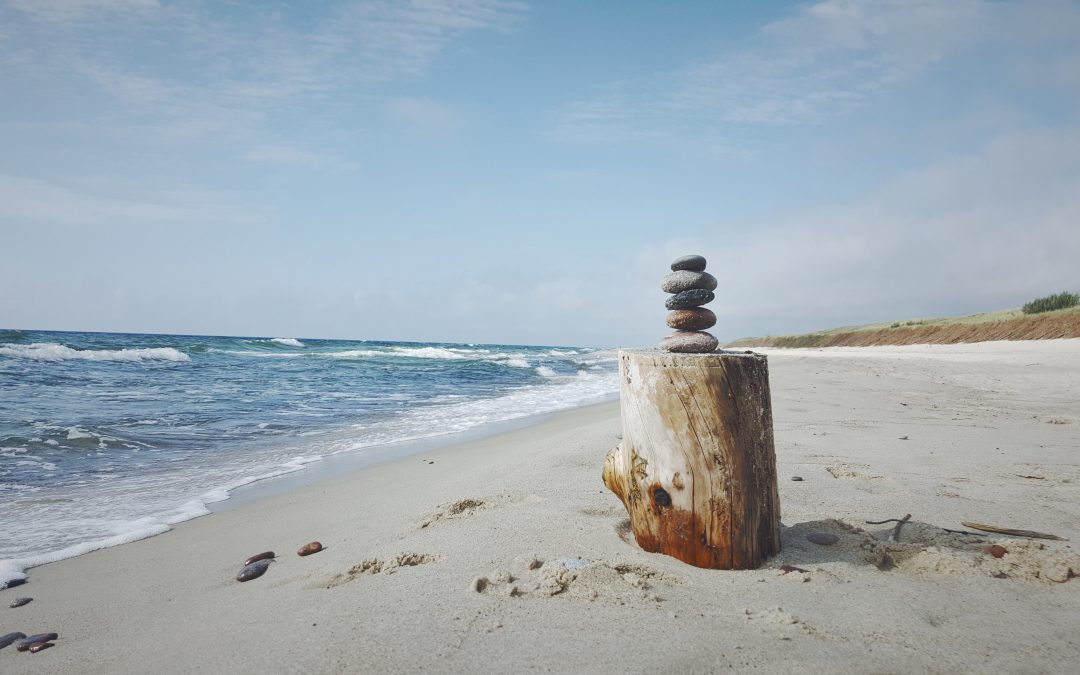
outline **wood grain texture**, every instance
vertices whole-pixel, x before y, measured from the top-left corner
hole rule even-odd
[[[765,356],[746,353],[675,354],[652,350],[621,350],[620,355],[622,443],[606,457],[603,478],[607,487],[620,497],[629,514],[635,538],[644,550],[668,554],[697,567],[724,569],[752,569],[780,550],[780,517],[767,364]]]

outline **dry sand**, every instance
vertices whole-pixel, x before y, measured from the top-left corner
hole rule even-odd
[[[0,633],[58,631],[57,647],[35,654],[0,649],[3,673],[524,672],[672,673],[721,671],[895,673],[944,672],[1074,672],[1080,660],[1080,578],[1080,560],[1073,542],[1080,542],[1080,340],[973,345],[769,351],[784,532],[782,554],[757,571],[705,571],[637,548],[626,529],[625,512],[600,481],[603,458],[620,434],[617,403],[575,410],[519,431],[365,469],[183,524],[165,535],[30,570],[30,584],[0,593]],[[963,519],[1054,533],[1071,542],[951,535]],[[263,578],[242,584],[233,580],[244,558],[268,548],[280,555]],[[912,514],[897,543],[886,541],[893,526],[863,523]],[[835,533],[841,542],[825,548],[804,539],[812,530]],[[294,551],[315,538],[328,550],[302,559]],[[1009,549],[999,561],[983,551],[993,542]],[[9,601],[23,595],[36,599],[24,608],[8,609]],[[783,564],[807,569],[784,574]]]

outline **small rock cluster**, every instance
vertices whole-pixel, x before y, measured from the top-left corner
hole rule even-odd
[[[671,265],[672,272],[661,282],[661,290],[673,295],[664,303],[669,311],[666,320],[667,325],[677,331],[662,339],[659,346],[662,350],[679,353],[710,353],[718,347],[718,339],[704,330],[715,325],[716,317],[712,311],[701,306],[712,301],[718,283],[715,277],[705,271],[706,259],[699,255],[687,255],[676,259]]]

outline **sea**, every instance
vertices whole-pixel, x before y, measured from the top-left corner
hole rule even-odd
[[[24,578],[26,568],[159,534],[175,524],[205,514],[241,487],[305,471],[334,458],[394,457],[396,447],[406,453],[410,440],[442,438],[447,441],[503,423],[617,398],[617,360],[614,351],[579,347],[395,342],[274,337],[227,337],[0,330],[0,588],[9,580]]]

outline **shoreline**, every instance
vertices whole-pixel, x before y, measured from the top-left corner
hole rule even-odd
[[[1004,353],[972,362],[934,346],[924,354],[826,358],[790,353],[769,355],[783,526],[781,553],[754,571],[701,570],[637,547],[626,527],[626,511],[600,481],[603,458],[622,433],[617,401],[558,413],[529,427],[354,471],[181,524],[166,534],[38,567],[27,585],[0,593],[4,605],[19,594],[35,598],[28,606],[0,610],[0,631],[58,631],[56,647],[33,656],[0,649],[3,672],[313,672],[612,672],[750,670],[802,672],[1067,672],[1080,657],[1080,579],[1075,543],[1080,539],[1080,413],[1080,344],[1079,339],[1042,353],[1014,344]],[[1062,542],[945,533],[965,520],[1050,532],[1070,540]],[[279,554],[262,579],[236,583],[241,560],[265,549]],[[913,513],[898,542],[887,541],[894,526],[864,523]],[[835,533],[840,543],[823,548],[807,541],[808,532]],[[327,550],[301,559],[296,549],[318,539]],[[1008,549],[1000,560],[985,552],[994,543]]]
[[[177,506],[175,512],[185,512],[181,519],[164,519],[154,516],[143,518],[153,523],[140,531],[127,532],[108,539],[84,542],[61,550],[18,558],[0,560],[0,576],[0,587],[12,580],[27,579],[29,570],[81,556],[100,550],[118,547],[166,534],[182,524],[201,518],[228,511],[259,500],[367,468],[447,447],[468,443],[526,428],[540,423],[552,416],[579,409],[604,405],[618,399],[617,391],[593,401],[585,401],[564,409],[534,413],[485,423],[469,429],[446,432],[363,447],[353,451],[310,457],[298,457],[284,466],[296,466],[249,480],[233,487],[222,487],[192,498],[189,502]]]

